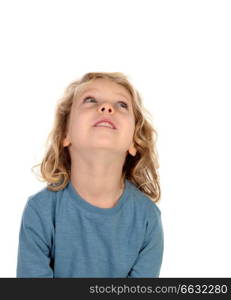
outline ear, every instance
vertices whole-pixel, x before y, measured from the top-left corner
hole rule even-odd
[[[137,151],[134,146],[134,144],[132,144],[129,148],[129,150],[128,150],[131,155],[134,156],[136,155]]]
[[[66,147],[70,145],[71,143],[69,138],[67,137],[65,137],[63,141],[63,146]]]

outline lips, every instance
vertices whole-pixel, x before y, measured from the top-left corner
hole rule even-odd
[[[113,122],[109,119],[105,118],[101,118],[101,119],[97,121],[94,125],[95,126],[100,123],[105,122],[110,123],[108,124],[112,125],[113,129],[117,129]]]

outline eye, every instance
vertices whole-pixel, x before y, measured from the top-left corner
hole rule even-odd
[[[123,102],[119,102],[124,105],[126,106],[122,106],[127,109],[128,107],[127,103]]]
[[[96,99],[94,97],[88,96],[89,97],[85,97],[83,101],[86,102],[85,100],[88,99]]]
[[[84,98],[83,102],[86,102],[87,99],[94,99],[95,102],[97,100],[95,98],[91,96],[88,96]],[[128,109],[128,107],[127,103],[123,102],[124,101],[120,101],[118,102],[124,106],[121,107]]]

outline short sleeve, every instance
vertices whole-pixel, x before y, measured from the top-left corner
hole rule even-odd
[[[48,277],[53,278],[53,272],[51,256],[51,246],[49,240],[46,235],[46,231],[44,227],[46,223],[45,223],[43,219],[36,209],[27,201],[27,203],[24,209],[21,221],[19,236],[17,263],[16,277],[20,278],[23,277],[31,278],[34,277]]]
[[[159,277],[161,267],[163,258],[164,244],[164,235],[162,222],[161,217],[161,212],[155,203],[152,203],[149,209],[148,217],[146,223],[146,231],[144,241],[142,247],[139,252],[138,256],[132,268],[128,274],[127,278],[152,278]]]

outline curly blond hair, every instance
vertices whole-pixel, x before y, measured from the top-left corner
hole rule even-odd
[[[139,190],[143,192],[154,202],[158,202],[161,197],[158,169],[159,168],[158,157],[158,153],[156,147],[157,132],[152,125],[152,115],[144,108],[140,94],[133,86],[126,75],[120,72],[89,72],[84,75],[78,80],[71,82],[66,88],[62,97],[58,100],[55,112],[53,127],[49,134],[45,143],[45,155],[41,163],[37,164],[32,167],[32,172],[35,167],[40,166],[40,174],[36,178],[43,182],[47,182],[47,189],[54,191],[58,191],[64,189],[70,180],[71,158],[67,147],[63,147],[63,142],[67,128],[71,109],[73,101],[82,87],[96,79],[101,78],[110,80],[125,87],[130,93],[132,97],[132,103],[135,119],[134,145],[137,151],[135,157],[128,153],[126,157],[122,172],[122,179],[127,179],[133,183]]]

